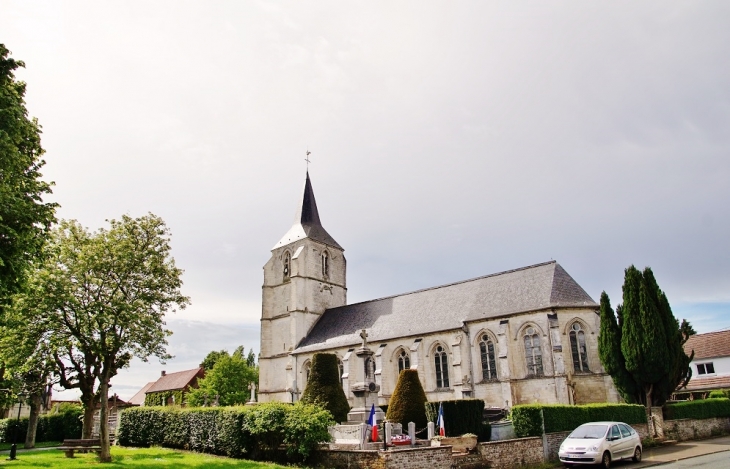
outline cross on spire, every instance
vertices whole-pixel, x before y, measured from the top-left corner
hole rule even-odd
[[[309,157],[309,155],[312,153],[307,149],[306,153],[305,160],[307,164],[307,173],[308,171],[308,166],[310,162]]]

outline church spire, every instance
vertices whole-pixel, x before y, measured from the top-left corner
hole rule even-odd
[[[314,194],[310,178],[307,170],[301,205],[299,206],[293,226],[274,247],[275,249],[301,239],[308,238],[339,249],[343,249],[327,232],[321,224]]]

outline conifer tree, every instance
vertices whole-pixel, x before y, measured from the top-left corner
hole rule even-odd
[[[681,326],[673,314],[666,295],[659,287],[651,269],[647,267],[642,273],[632,265],[626,269],[623,290],[623,305],[618,305],[616,316],[611,308],[608,296],[604,291],[601,296],[601,323],[599,340],[599,355],[604,368],[612,377],[618,391],[627,402],[644,404],[647,408],[663,404],[679,386],[687,384],[691,376],[689,365],[694,353],[687,357],[682,346],[690,336],[695,333],[690,324],[684,319]]]
[[[350,407],[341,384],[338,364],[336,355],[325,353],[315,353],[312,358],[311,368],[309,378],[305,389],[301,399],[302,403],[318,405],[329,411],[337,422],[346,422]]]
[[[399,378],[388,406],[386,418],[390,421],[400,423],[406,428],[409,422],[414,422],[417,428],[425,427],[427,423],[426,411],[425,406],[427,398],[419,379],[417,370],[406,369],[400,372]]]

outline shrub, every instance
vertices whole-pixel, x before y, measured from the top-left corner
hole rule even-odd
[[[36,432],[36,442],[57,441],[63,441],[64,439],[81,438],[82,426],[81,417],[83,412],[81,406],[75,405],[67,405],[59,408],[59,410],[53,413],[39,416],[38,424]],[[0,420],[0,442],[12,442],[17,428],[17,442],[23,442],[27,433],[28,423],[28,418],[23,418],[19,420],[12,418]]]
[[[730,390],[714,390],[709,393],[708,399],[709,398],[730,398]]]
[[[400,374],[395,388],[387,408],[386,419],[392,422],[401,423],[406,429],[409,422],[414,422],[417,429],[425,427],[427,423],[425,406],[427,399],[424,391],[419,379],[417,370],[405,369]]]
[[[663,411],[664,419],[668,420],[685,419],[689,418],[698,419],[703,419],[717,417],[730,417],[730,399],[724,398],[718,399],[710,399],[687,401],[670,404],[664,406]]]
[[[471,433],[477,435],[484,434],[483,423],[483,416],[484,402],[480,399],[462,399],[456,400],[444,401],[440,403],[436,402],[430,402],[425,405],[426,410],[429,420],[436,422],[437,418],[439,405],[443,404],[443,409],[445,428],[445,432],[447,436],[458,436],[467,433]]]
[[[312,362],[309,379],[300,401],[305,404],[315,404],[329,411],[337,422],[345,422],[350,408],[339,378],[340,375],[336,355],[324,353],[315,353],[312,358]]]
[[[568,405],[535,405],[517,405],[512,408],[511,416],[516,436],[521,437],[541,435],[542,425],[541,410],[544,417],[544,427],[546,433],[569,431],[584,423],[596,421],[621,421],[630,425],[635,424],[646,424],[646,418],[645,407],[640,405],[622,404],[592,404],[572,406]]]
[[[241,407],[195,408],[184,409],[167,407],[146,407],[126,409],[120,416],[120,423],[117,433],[119,444],[123,446],[144,446],[158,445],[174,448],[180,448],[232,457],[246,457],[250,459],[277,459],[279,446],[284,445],[287,455],[291,461],[305,460],[319,443],[331,440],[327,428],[334,423],[330,413],[320,407],[298,403],[294,405],[279,403],[270,403]]]

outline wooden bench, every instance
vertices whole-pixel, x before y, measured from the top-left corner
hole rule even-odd
[[[100,453],[101,449],[100,443],[100,439],[65,439],[59,449],[65,451],[66,457],[73,458],[75,452],[85,453],[90,452]]]

